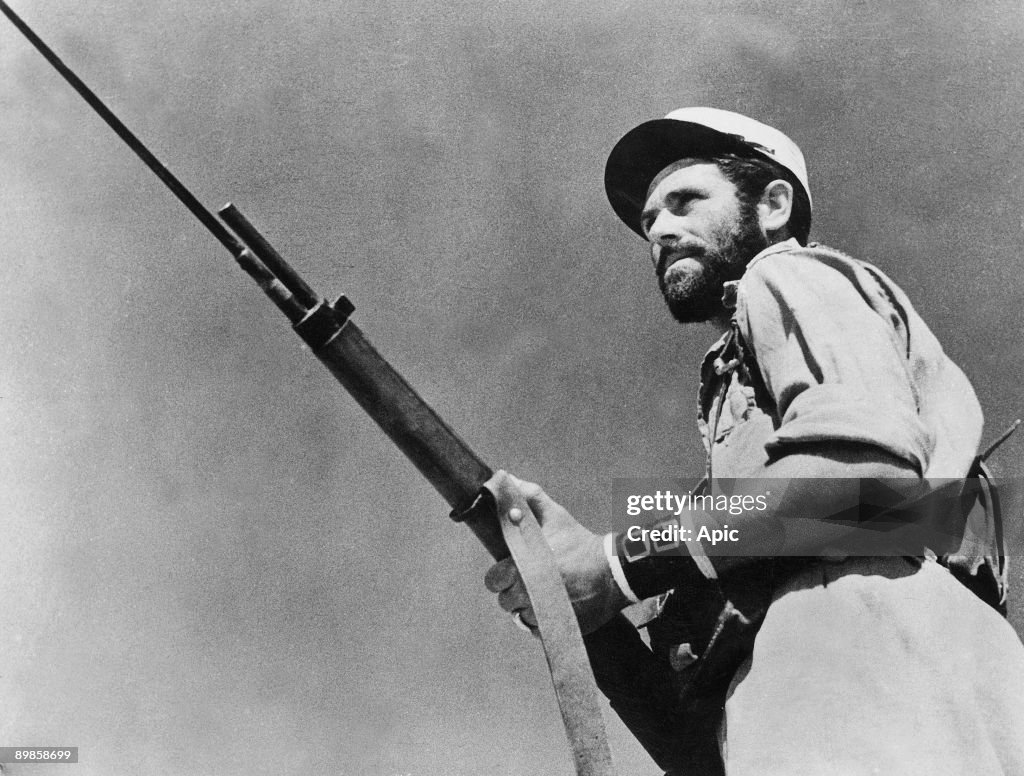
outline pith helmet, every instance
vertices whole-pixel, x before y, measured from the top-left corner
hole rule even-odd
[[[777,129],[735,112],[705,107],[689,107],[673,111],[664,118],[642,123],[625,134],[610,152],[605,171],[605,189],[610,202],[619,218],[641,237],[640,217],[650,183],[660,171],[675,161],[691,157],[702,157],[721,152],[735,152],[771,160],[790,172],[801,186],[810,204],[811,197],[804,157],[796,143]]]

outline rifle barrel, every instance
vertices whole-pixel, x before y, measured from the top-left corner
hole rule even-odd
[[[181,182],[98,97],[16,13],[4,1],[0,0],[0,10],[72,87],[170,190],[209,231],[220,242],[237,258],[246,249]]]
[[[233,204],[228,203],[217,212],[220,216],[242,240],[248,245],[261,261],[292,293],[299,302],[307,308],[313,308],[321,301],[319,297],[262,235]]]
[[[266,294],[294,325],[307,316],[308,310],[296,300],[291,292],[255,255],[251,250],[245,249],[236,257],[238,263],[262,289]]]
[[[347,320],[352,304],[327,305],[303,280],[232,204],[222,209],[221,216],[234,233],[221,223],[98,97],[4,1],[0,0],[0,10],[75,90],[224,247],[232,253],[238,263],[286,315],[317,356],[440,493],[453,508],[453,518],[466,522],[495,558],[505,557],[508,551],[492,509],[477,508],[482,485],[492,472],[371,345],[358,328]]]

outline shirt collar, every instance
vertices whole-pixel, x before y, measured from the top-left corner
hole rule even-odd
[[[754,264],[767,256],[781,252],[801,248],[800,244],[796,239],[792,237],[784,241],[772,245],[759,252],[746,266],[748,271]]]
[[[759,252],[747,265],[745,271],[749,270],[754,264],[767,256],[784,251],[801,248],[799,242],[794,238],[790,238],[784,241],[772,245]],[[735,310],[737,303],[737,296],[740,280],[726,281],[723,285],[723,292],[722,301],[725,308],[730,311]]]

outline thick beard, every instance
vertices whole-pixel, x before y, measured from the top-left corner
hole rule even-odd
[[[659,278],[659,284],[671,314],[680,323],[704,322],[721,317],[727,312],[722,302],[725,282],[739,279],[751,259],[770,244],[761,231],[753,203],[742,203],[740,217],[733,228],[715,236],[715,244],[697,259],[701,265],[700,271],[678,273],[674,275],[667,270]]]

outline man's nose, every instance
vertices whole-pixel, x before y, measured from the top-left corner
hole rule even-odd
[[[662,209],[657,215],[648,230],[648,239],[653,243],[668,247],[675,245],[679,240],[682,232],[680,218],[674,215],[668,209]]]

